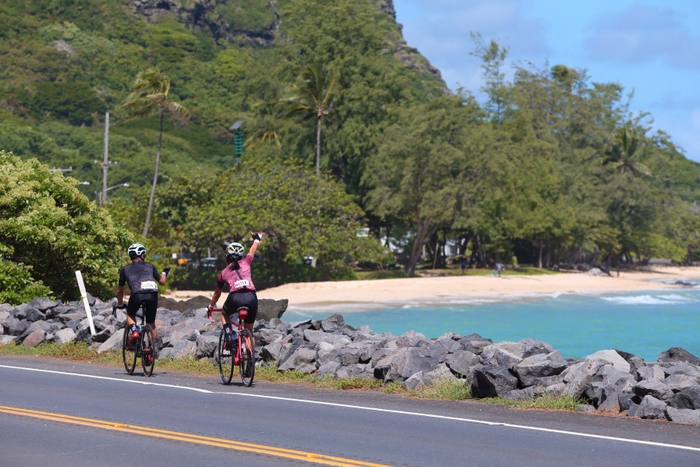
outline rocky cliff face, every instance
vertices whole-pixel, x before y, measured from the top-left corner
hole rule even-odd
[[[210,33],[217,41],[224,40],[254,47],[272,47],[276,35],[279,31],[282,20],[275,0],[260,0],[261,8],[267,10],[269,21],[259,24],[255,27],[241,27],[228,20],[225,13],[226,8],[231,8],[233,2],[229,0],[132,0],[131,4],[135,13],[147,17],[149,21],[155,21],[165,16],[173,16],[189,29]],[[396,13],[393,0],[375,0],[377,9],[391,18],[396,27],[396,34],[387,39],[389,51],[405,66],[411,69],[428,72],[436,78],[441,79],[440,71],[421,55],[417,49],[408,45],[401,34],[402,25],[396,22]]]
[[[274,40],[274,32],[279,29],[280,17],[276,5],[276,1],[267,1],[271,14],[272,21],[265,26],[249,29],[237,27],[227,20],[220,7],[228,6],[229,0],[196,0],[192,1],[180,0],[133,0],[131,4],[135,13],[147,17],[149,21],[155,21],[165,16],[173,16],[189,29],[210,33],[218,41],[222,40],[241,43],[254,47],[268,47],[272,45]]]

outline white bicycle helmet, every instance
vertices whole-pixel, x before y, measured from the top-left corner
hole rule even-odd
[[[226,252],[227,254],[227,259],[231,261],[238,261],[244,257],[245,251],[244,246],[239,243],[232,243],[228,245]]]
[[[146,253],[146,249],[143,245],[139,243],[136,243],[131,245],[128,249],[128,253],[131,259],[133,259],[142,255]]]

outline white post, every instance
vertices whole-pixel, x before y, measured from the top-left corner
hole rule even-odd
[[[84,306],[87,316],[92,336],[96,336],[96,331],[94,325],[90,307],[88,301],[86,289],[84,283],[81,272],[80,270],[75,271],[76,277],[81,295],[81,299],[83,302]]]

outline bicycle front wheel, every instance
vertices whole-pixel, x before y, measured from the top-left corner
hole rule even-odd
[[[252,385],[255,371],[255,355],[253,343],[253,337],[251,333],[248,329],[244,329],[241,334],[240,338],[241,350],[239,362],[239,367],[241,379],[244,385],[248,387]]]
[[[122,349],[123,361],[125,369],[128,375],[132,375],[135,369],[136,363],[137,354],[136,350],[138,347],[138,342],[130,344],[129,342],[131,337],[131,326],[127,325],[124,329]]]
[[[141,358],[144,375],[150,377],[153,373],[155,362],[155,344],[153,331],[150,325],[147,325],[144,330],[141,337]]]
[[[217,351],[217,359],[219,366],[220,374],[223,384],[229,385],[233,376],[234,364],[234,356],[235,356],[230,339],[227,339],[225,326],[221,331]]]

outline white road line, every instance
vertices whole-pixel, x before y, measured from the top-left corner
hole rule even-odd
[[[271,399],[294,402],[312,404],[332,406],[353,409],[422,417],[439,419],[485,425],[490,426],[500,426],[519,429],[583,437],[653,446],[687,450],[700,452],[700,448],[655,442],[631,439],[584,433],[553,429],[531,426],[471,419],[405,411],[353,405],[319,401],[307,400],[255,394],[241,393],[224,393],[214,392],[214,394],[221,394],[248,397]]]
[[[0,368],[4,368],[11,369],[29,371],[62,375],[96,379],[121,382],[164,387],[188,390],[197,392],[210,394],[212,391],[184,386],[174,385],[144,381],[125,379],[101,376],[64,372],[52,370],[20,367],[5,365],[0,365]]]
[[[480,420],[397,410],[319,401],[258,394],[231,392],[218,392],[185,386],[173,385],[100,376],[41,369],[19,367],[0,364],[0,368],[37,372],[105,380],[188,390],[207,394],[226,395],[245,397],[329,406],[357,410],[361,410],[446,420],[491,426],[501,426],[511,428],[549,433],[621,442],[651,446],[677,449],[700,452],[700,448],[688,446],[600,435],[530,426]]]

